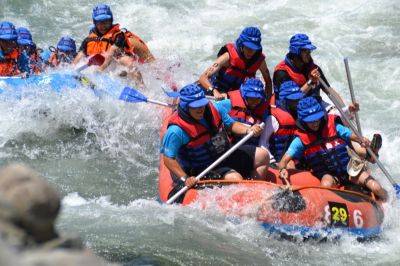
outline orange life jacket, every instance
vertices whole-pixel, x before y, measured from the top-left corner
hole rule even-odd
[[[0,57],[0,76],[12,76],[19,75],[20,71],[18,67],[18,59],[21,53],[20,49],[19,48],[15,48],[12,52],[7,55]]]
[[[119,24],[116,24],[105,34],[101,36],[98,35],[94,29],[92,30],[91,31],[89,35],[86,39],[87,43],[86,51],[86,55],[90,56],[91,55],[99,54],[105,52],[112,46],[115,41],[116,37],[120,34],[124,34],[119,28]]]
[[[57,53],[54,51],[53,50],[48,60],[46,65],[48,65],[52,67],[58,66],[59,62],[58,63]]]
[[[30,66],[33,73],[37,75],[38,74],[43,71],[41,63],[42,65],[42,63],[40,55],[40,49],[35,49],[34,53],[33,53],[29,56],[30,62]]]
[[[140,64],[144,64],[145,62],[144,60],[139,58],[136,54],[134,48],[132,44],[134,40],[138,40],[140,42],[147,48],[148,48],[146,43],[138,36],[126,29],[122,29],[123,33],[124,32],[126,40],[126,46],[124,50],[125,53],[130,55],[131,54],[135,56]]]

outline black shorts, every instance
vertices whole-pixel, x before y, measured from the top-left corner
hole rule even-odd
[[[344,186],[349,184],[351,183],[349,179],[349,178],[348,174],[347,176],[342,176],[332,175],[332,176],[336,183],[336,185],[340,186]]]
[[[229,157],[224,160],[201,179],[223,179],[224,175],[231,171],[235,171],[241,174],[244,179],[249,178],[251,173],[253,170],[254,162],[255,158],[256,146],[252,145],[243,145],[233,152]],[[184,169],[188,176],[196,176],[200,174],[206,167],[204,168],[200,168]],[[171,173],[172,178],[175,182],[179,182],[177,177]]]
[[[236,150],[226,159],[217,166],[213,171],[218,173],[222,179],[224,175],[233,170],[241,174],[244,179],[249,178],[254,166],[255,154],[256,150],[256,146],[250,145],[243,145]]]

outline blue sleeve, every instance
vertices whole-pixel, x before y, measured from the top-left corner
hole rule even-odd
[[[30,65],[30,61],[28,56],[27,55],[25,51],[24,52],[23,51],[18,59],[18,67],[20,71],[20,72],[25,73],[23,72],[30,73],[31,73]]]
[[[162,146],[160,152],[166,156],[170,158],[176,158],[176,157],[181,146],[188,143],[190,139],[189,135],[182,129],[179,127],[175,125],[171,125],[164,136],[162,142]]]
[[[346,127],[341,124],[337,124],[335,125],[337,133],[339,137],[347,142],[350,142],[350,138],[352,134],[352,131],[348,128]]]
[[[224,99],[226,100],[217,101],[213,101],[214,106],[221,106],[225,108],[226,112],[228,112],[232,109],[231,100],[229,99]]]
[[[229,128],[228,127],[232,126],[232,125],[234,122],[233,118],[228,115],[228,113],[225,108],[221,105],[219,105],[214,102],[212,102],[214,106],[220,114],[223,122],[225,126],[225,127]]]
[[[47,62],[49,59],[51,55],[51,51],[50,50],[46,50],[44,51],[40,54],[40,58],[44,61]]]
[[[296,159],[300,159],[303,155],[305,148],[299,137],[295,137],[291,143],[287,151],[286,150],[286,154],[290,155],[292,158]]]

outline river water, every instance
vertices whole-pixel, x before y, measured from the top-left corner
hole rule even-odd
[[[290,242],[277,239],[263,231],[259,224],[251,220],[237,221],[227,220],[215,213],[201,211],[198,206],[184,208],[160,205],[157,200],[159,137],[162,109],[153,105],[140,103],[132,104],[106,98],[100,100],[87,90],[81,89],[61,95],[43,94],[17,101],[0,102],[0,165],[10,162],[22,162],[39,172],[59,188],[64,196],[62,212],[58,221],[58,230],[80,233],[86,245],[107,260],[121,262],[127,265],[386,265],[400,265],[399,204],[393,200],[385,205],[386,214],[382,239],[368,243],[360,243],[349,237],[333,242]],[[264,50],[270,71],[285,56],[290,36],[298,32],[307,33],[318,49],[312,53],[314,59],[322,68],[329,81],[348,102],[350,99],[343,61],[344,56],[349,58],[355,93],[361,107],[360,116],[364,135],[371,137],[374,132],[381,133],[384,140],[380,158],[396,181],[400,182],[400,169],[398,148],[400,144],[400,128],[398,116],[400,112],[400,6],[397,0],[345,0],[330,1],[304,0],[260,1],[182,0],[178,1],[146,0],[104,1],[112,7],[114,20],[143,38],[162,65],[173,65],[174,78],[179,86],[196,80],[202,71],[213,61],[220,46],[236,39],[244,26],[255,25],[262,29]],[[0,18],[31,29],[36,43],[43,48],[56,44],[61,35],[70,34],[80,43],[92,25],[91,10],[97,2],[84,0],[1,0]],[[155,73],[150,67],[142,67],[147,88],[144,93],[150,98],[165,100]],[[373,172],[389,190],[391,185],[376,167]]]

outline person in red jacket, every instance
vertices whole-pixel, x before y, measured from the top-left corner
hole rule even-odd
[[[289,42],[289,52],[286,56],[275,68],[273,76],[274,93],[279,95],[280,88],[283,83],[289,81],[293,81],[300,87],[302,92],[307,96],[313,96],[321,103],[326,110],[331,110],[334,106],[328,103],[323,101],[320,94],[322,86],[319,81],[319,77],[329,86],[330,86],[320,67],[314,63],[311,53],[317,49],[306,34],[299,33],[292,36]],[[330,87],[332,93],[340,102],[344,107],[346,105],[336,90]],[[359,110],[358,104],[354,103],[355,111]]]
[[[194,83],[184,86],[180,91],[180,100],[178,108],[174,115],[170,118],[167,131],[163,138],[161,150],[166,167],[170,170],[173,179],[175,183],[184,182],[186,186],[191,187],[196,183],[195,176],[199,174],[232,147],[226,132],[230,131],[238,135],[246,135],[251,129],[255,136],[259,136],[263,130],[258,123],[249,127],[232,119],[227,113],[225,108],[210,102],[206,99],[204,92],[201,87]],[[252,145],[242,145],[213,170],[221,179],[240,180],[245,178],[254,179],[264,179],[269,162],[268,153],[263,150]]]
[[[281,178],[287,180],[288,174],[286,168],[289,161],[293,159],[301,159],[307,169],[311,170],[313,174],[321,180],[321,186],[327,187],[331,187],[343,185],[351,183],[366,187],[383,200],[387,200],[387,192],[382,187],[379,182],[372,177],[364,167],[360,168],[358,172],[350,171],[348,166],[350,159],[346,146],[351,146],[350,141],[354,141],[359,143],[364,147],[369,147],[372,143],[366,138],[360,138],[348,128],[342,125],[337,115],[331,114],[327,114],[319,102],[313,97],[306,97],[299,101],[297,108],[298,117],[297,120],[298,129],[296,131],[296,136],[283,156],[278,165]]]
[[[217,101],[216,104],[221,105],[226,109],[228,113],[234,120],[242,123],[250,127],[256,124],[259,124],[263,122],[269,114],[269,102],[266,101],[266,96],[263,83],[257,78],[249,78],[241,85],[240,89],[228,92],[228,99]],[[246,142],[246,144],[258,146],[259,137],[254,137]],[[241,140],[242,136],[237,136],[231,133],[231,138],[234,144],[235,143]]]
[[[261,33],[259,29],[255,27],[246,27],[241,33],[235,43],[228,43],[220,49],[217,60],[200,76],[199,81],[200,85],[205,89],[207,93],[215,96],[217,100],[219,100],[227,98],[227,92],[239,89],[241,85],[246,79],[255,77],[258,70],[260,71],[265,82],[265,90],[268,102],[272,95],[272,83],[267,65],[265,61],[265,56],[262,51],[261,38]]]

